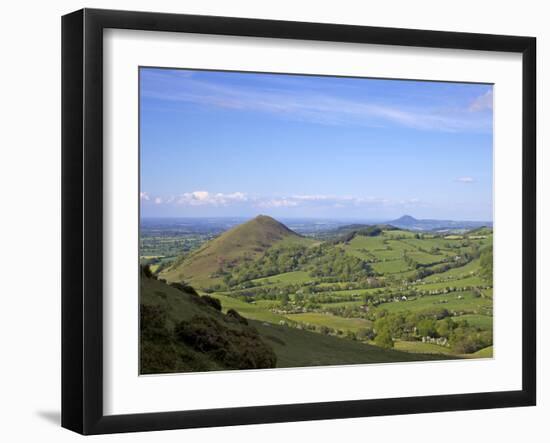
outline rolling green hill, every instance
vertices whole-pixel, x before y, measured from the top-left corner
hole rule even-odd
[[[413,361],[447,358],[428,354],[416,354],[385,349],[359,342],[311,332],[288,326],[244,318],[234,309],[223,306],[229,299],[222,297],[222,306],[216,304],[216,299],[206,296],[199,296],[191,287],[177,288],[142,272],[141,277],[140,307],[141,319],[140,365],[141,373],[195,372],[237,369],[253,369],[279,367],[293,367]],[[246,304],[238,302],[230,306],[238,308]]]
[[[443,354],[462,359],[466,353],[475,359],[475,352],[492,344],[492,230],[485,228],[473,230],[473,234],[423,233],[381,225],[362,225],[342,235],[314,238],[302,237],[271,217],[259,216],[204,243],[190,255],[182,256],[170,267],[158,273],[155,285],[166,285],[168,293],[164,299],[156,293],[164,290],[144,291],[145,297],[156,299],[168,316],[168,329],[178,326],[169,318],[187,322],[189,313],[197,309],[197,305],[182,305],[181,294],[171,302],[170,291],[178,291],[169,285],[185,283],[220,301],[221,307],[214,320],[224,325],[226,315],[235,311],[246,320],[261,340],[277,357],[277,367],[421,360],[440,358]],[[208,370],[225,369],[217,363],[204,363]],[[240,334],[226,331],[221,336]],[[199,325],[207,330],[213,325]],[[202,299],[196,293],[192,300]]]
[[[309,245],[315,241],[302,237],[281,223],[268,216],[260,215],[253,219],[229,230],[213,240],[208,242],[184,260],[177,263],[160,273],[159,277],[170,282],[187,281],[200,289],[221,282],[223,272],[244,261],[251,261],[257,258],[270,247],[280,244],[291,245]]]

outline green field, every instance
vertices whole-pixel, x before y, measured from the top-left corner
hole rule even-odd
[[[286,317],[291,320],[296,322],[314,325],[317,326],[326,326],[337,330],[357,332],[360,328],[371,326],[371,322],[363,319],[351,318],[344,318],[329,314],[315,313],[301,313],[297,314],[287,314]]]
[[[301,237],[273,219],[263,216],[228,231],[208,242],[160,272],[159,277],[169,281],[183,281],[221,301],[223,313],[234,310],[254,323],[264,336],[270,336],[280,359],[278,365],[307,365],[306,360],[316,364],[338,364],[337,358],[349,362],[364,362],[374,357],[353,356],[371,342],[371,351],[399,352],[400,357],[420,359],[446,356],[478,358],[492,354],[493,303],[491,281],[486,269],[488,261],[484,259],[492,245],[492,231],[486,228],[481,234],[453,234],[421,233],[399,229],[345,231],[342,237],[330,238],[326,241]],[[448,341],[446,346],[422,341],[423,320],[447,318],[434,324],[439,329],[428,334],[442,334]],[[390,338],[378,339],[386,327],[385,315],[393,321],[412,321],[417,323],[391,327]],[[315,336],[319,347],[309,353],[305,340]],[[333,355],[317,355],[326,344]],[[446,321],[456,326],[449,328]],[[452,332],[457,327],[460,334]]]
[[[481,277],[474,276],[453,280],[434,283],[420,283],[413,286],[419,291],[426,291],[441,290],[447,288],[463,288],[473,286],[478,286],[482,287],[488,284]]]
[[[250,282],[256,284],[260,285],[265,284],[293,284],[309,282],[313,280],[309,275],[309,273],[304,271],[293,271],[290,272],[278,274],[274,276],[266,277],[250,280]]]
[[[377,262],[372,264],[372,267],[376,273],[383,275],[386,274],[393,274],[402,272],[408,270],[409,266],[404,262],[406,261],[398,259],[396,260],[387,261],[383,261]]]
[[[426,353],[414,353],[383,349],[379,347],[350,340],[287,327],[255,322],[254,325],[258,330],[263,339],[273,347],[277,355],[277,367],[290,367],[336,365],[379,363],[436,360],[448,359],[453,357],[449,355]]]
[[[221,301],[224,311],[230,309],[234,309],[247,318],[255,320],[277,323],[284,319],[284,317],[274,313],[269,309],[267,309],[259,304],[248,303],[232,297],[229,297],[218,293],[213,295],[213,296]]]
[[[476,313],[483,312],[488,308],[492,308],[492,301],[488,299],[481,299],[477,297],[471,292],[463,292],[444,295],[432,295],[422,296],[412,300],[406,301],[392,302],[380,304],[376,310],[385,310],[391,313],[402,312],[415,312],[432,311],[436,309],[445,309],[451,312],[461,312]],[[460,296],[463,298],[458,298]]]
[[[468,276],[475,273],[479,268],[479,259],[476,259],[463,266],[448,270],[442,273],[436,274],[429,276],[424,279],[425,282],[434,282],[438,281],[451,279],[455,279]]]
[[[479,328],[488,330],[493,328],[493,317],[488,315],[484,315],[466,314],[457,318],[461,320],[465,320],[471,325]]]
[[[471,358],[493,358],[493,346],[489,346],[489,347],[484,348],[474,353],[469,356]]]
[[[453,352],[447,347],[430,343],[424,343],[420,341],[404,341],[400,340],[395,342],[395,346],[394,347],[396,350],[415,353],[438,354],[450,355]]]

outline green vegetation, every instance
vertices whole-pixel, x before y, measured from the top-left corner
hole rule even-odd
[[[169,281],[186,281],[197,286],[203,287],[207,285],[215,286],[223,283],[223,278],[231,274],[233,268],[240,263],[251,262],[261,257],[270,248],[280,243],[288,247],[312,244],[313,240],[302,237],[290,230],[284,225],[269,217],[259,216],[251,221],[226,231],[218,237],[208,242],[182,260],[162,271],[159,276]]]
[[[324,326],[330,330],[347,332],[348,331],[356,332],[360,329],[370,326],[370,321],[360,318],[347,318],[336,316],[331,314],[315,313],[310,313],[288,314],[287,318],[293,321],[307,325],[312,325],[321,327]]]
[[[201,297],[194,292],[189,292],[170,286],[153,278],[145,267],[141,275],[140,308],[140,328],[141,332],[140,349],[140,372],[144,374],[153,373],[201,371],[228,369],[269,368],[276,366],[276,356],[272,348],[262,340],[256,329],[248,324],[247,320],[230,311],[225,314],[220,312],[221,306],[219,302],[209,296]]]
[[[277,367],[393,361],[421,360],[439,358],[482,358],[492,355],[493,332],[492,255],[492,230],[486,227],[460,233],[414,232],[383,225],[351,225],[333,233],[321,233],[314,238],[300,236],[270,217],[260,216],[253,220],[235,227],[208,241],[157,269],[151,265],[152,274],[145,278],[145,299],[153,297],[161,309],[156,317],[166,316],[166,328],[171,339],[162,344],[165,356],[175,351],[173,339],[195,353],[200,340],[187,337],[198,330],[213,335],[227,327],[249,327],[255,329],[262,341],[275,351]],[[271,360],[262,346],[249,344],[249,348],[260,350],[263,356],[237,355],[238,351],[217,360],[212,358],[221,351],[201,352],[192,366],[220,369],[238,366],[237,361],[246,361],[245,365],[267,365]],[[186,303],[184,307],[167,294],[164,298],[146,288],[153,282],[180,293],[193,294],[202,307],[217,312],[218,317],[204,319],[194,304]],[[224,331],[225,347],[233,350],[232,339],[242,344],[254,338],[252,332]],[[236,321],[241,315],[248,325]],[[151,362],[150,367],[158,367],[161,363]]]
[[[264,321],[249,320],[235,309],[224,304],[232,298],[227,297],[218,302],[213,302],[214,298],[170,286],[151,275],[145,267],[141,273],[140,312],[140,373],[145,374],[179,372],[195,372],[236,369],[253,369],[323,365],[371,363],[393,361],[410,361],[432,359],[430,355],[414,355],[398,352],[386,351],[371,345],[304,330],[298,325],[278,325]]]

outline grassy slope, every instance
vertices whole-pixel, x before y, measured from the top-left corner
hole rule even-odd
[[[296,244],[313,245],[320,242],[299,236],[278,222],[268,217],[261,216],[229,231],[205,245],[179,266],[164,273],[160,277],[173,281],[186,280],[200,288],[220,281],[209,276],[219,268],[220,260],[238,262],[246,258],[254,259],[260,256],[271,246]],[[449,247],[461,243],[460,239],[435,237],[420,239],[415,238],[413,233],[401,230],[386,231],[380,236],[374,237],[356,236],[349,242],[338,246],[349,254],[368,261],[379,260],[371,266],[379,273],[399,279],[412,273],[402,258],[404,250],[412,258],[421,263],[437,262],[448,256],[460,255],[463,251]],[[406,302],[381,304],[377,309],[386,309],[391,312],[427,311],[437,308],[446,308],[450,311],[484,313],[492,304],[491,300],[475,298],[470,292],[424,297]],[[286,343],[294,343],[295,334],[313,334],[315,339],[337,340],[333,346],[364,345],[356,342],[280,326],[265,326],[264,322],[276,324],[285,317],[270,311],[274,302],[260,300],[256,303],[247,303],[229,296],[213,294],[221,300],[225,311],[230,308],[235,309],[247,318],[259,321],[260,329],[281,330],[280,334],[288,334],[292,339]],[[410,289],[431,290],[448,287],[486,284],[476,275],[479,268],[479,258],[464,266],[427,277],[424,284],[413,284]],[[289,318],[302,322],[353,331],[365,325],[351,324],[350,319],[315,312],[304,314],[288,314]],[[306,271],[296,271],[253,280],[256,283],[272,286],[301,283],[312,280]],[[396,342],[396,348],[411,353],[444,353],[446,348],[431,344]],[[492,317],[485,315],[467,315],[459,317],[471,320],[473,325],[487,329],[492,328]],[[368,293],[375,290],[344,290],[335,292],[331,291],[333,296]],[[325,307],[360,304],[361,300],[323,305]],[[279,346],[279,352],[294,354],[297,350]],[[441,249],[441,254],[426,252],[436,247]],[[319,364],[340,364],[336,358],[330,363]],[[483,242],[492,242],[490,234]],[[425,359],[425,355],[419,354],[417,359]],[[295,342],[300,348],[300,339]],[[475,239],[479,245],[483,241]],[[395,239],[398,235],[405,238]],[[378,351],[386,352],[376,347]]]
[[[295,367],[331,365],[401,362],[430,360],[447,359],[450,358],[444,355],[426,354],[416,354],[392,350],[387,350],[374,346],[355,341],[282,326],[252,322],[266,342],[272,346],[277,356],[277,367]]]
[[[484,348],[472,354],[466,355],[466,357],[471,358],[492,358],[493,356],[493,346],[489,346],[489,347]]]
[[[430,360],[444,357],[421,354],[414,354],[392,350],[388,350],[346,339],[323,335],[303,330],[267,323],[268,319],[255,316],[264,321],[250,320],[250,324],[258,330],[263,341],[271,346],[277,355],[277,367],[298,367],[322,365],[334,365],[411,361]],[[223,314],[210,307],[199,304],[193,301],[193,295],[187,294],[169,286],[160,281],[149,279],[142,279],[141,292],[141,303],[162,306],[167,309],[169,327],[182,320],[189,320],[195,315],[207,316],[220,320]],[[254,306],[228,297],[218,296],[225,312],[230,306],[240,311],[242,315],[250,319],[255,317],[253,310]],[[224,369],[197,353],[189,351],[197,359],[210,370]],[[184,371],[185,367],[180,367],[179,371]],[[238,324],[230,327],[240,328]],[[248,306],[250,311],[243,309]],[[257,309],[256,314],[261,311]]]
[[[225,232],[218,237],[208,242],[182,262],[171,267],[161,273],[160,277],[170,282],[175,281],[186,281],[199,288],[221,282],[221,278],[212,278],[211,274],[215,273],[222,265],[237,263],[245,259],[254,259],[259,257],[270,247],[280,243],[285,244],[309,244],[314,241],[300,236],[272,218],[265,216],[259,216],[248,222],[235,227]]]
[[[248,303],[235,298],[216,293],[211,295],[220,300],[222,304],[222,309],[225,313],[229,309],[236,309],[240,314],[249,319],[274,323],[285,320],[283,316],[273,313],[268,309],[257,303]]]
[[[435,282],[443,280],[452,279],[456,279],[462,277],[466,277],[471,275],[479,271],[480,265],[480,259],[475,259],[463,266],[451,269],[442,273],[437,273],[432,275],[425,278],[424,281],[429,282]]]
[[[399,340],[395,342],[395,349],[397,350],[415,353],[439,354],[443,354],[448,355],[452,353],[451,349],[447,347],[435,344],[429,343],[424,343],[420,341],[405,341]]]
[[[255,279],[249,281],[256,284],[293,284],[309,282],[314,279],[310,276],[308,272],[304,271],[293,271],[289,272],[283,273],[268,277],[264,277]]]
[[[317,326],[324,326],[345,331],[349,331],[356,332],[360,329],[372,326],[372,322],[359,318],[349,318],[341,317],[329,314],[319,313],[311,312],[313,313],[306,313],[288,314],[286,315],[289,319],[297,322],[309,324]]]
[[[420,297],[416,299],[403,302],[393,302],[380,304],[376,309],[384,309],[391,313],[396,312],[415,312],[419,313],[425,311],[432,311],[436,309],[446,309],[451,312],[456,311],[460,312],[465,311],[477,313],[481,312],[486,308],[490,308],[493,302],[489,299],[475,297],[473,293],[466,291],[465,292],[442,295],[432,295]],[[462,298],[458,298],[459,294]]]

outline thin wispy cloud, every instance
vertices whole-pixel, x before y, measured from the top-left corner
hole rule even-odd
[[[248,198],[245,194],[240,192],[228,193],[212,193],[207,191],[199,190],[200,191],[187,192],[177,195],[173,195],[165,197],[159,197],[155,198],[155,204],[173,204],[183,206],[226,206],[235,203],[247,202]]]
[[[486,110],[492,101],[492,95],[483,95],[469,105],[454,108],[403,103],[384,104],[378,99],[360,96],[354,99],[353,94],[344,98],[328,88],[326,93],[315,89],[304,88],[299,81],[294,82],[295,86],[290,86],[293,82],[291,78],[285,77],[287,84],[274,81],[264,81],[260,86],[253,83],[249,85],[220,83],[209,79],[200,79],[193,76],[181,76],[174,78],[172,74],[155,73],[154,81],[148,81],[143,90],[143,97],[168,102],[176,102],[193,104],[209,107],[271,114],[282,118],[324,125],[386,126],[391,125],[429,131],[462,132],[483,132],[492,130],[492,119],[488,116],[481,116],[470,112]]]
[[[493,92],[491,88],[487,92],[473,100],[469,107],[469,111],[476,112],[488,110],[493,110]]]
[[[267,209],[306,207],[329,207],[338,208],[396,206],[409,207],[422,204],[421,200],[417,198],[393,200],[384,197],[370,196],[361,196],[313,195],[307,195],[299,194],[279,197],[251,195],[242,192],[222,193],[205,191],[201,190],[166,196],[151,196],[147,193],[141,193],[147,196],[143,204],[166,205],[183,208],[200,206],[221,207],[247,207],[251,209]]]
[[[143,68],[140,72],[140,102],[141,208],[143,216],[229,216],[265,213],[277,217],[369,217],[382,219],[412,213],[429,218],[490,219],[492,203],[493,86],[484,84],[351,78],[316,76]]]
[[[464,176],[460,177],[459,177],[454,180],[460,183],[469,184],[476,182],[475,181],[475,179],[473,177],[469,176]]]

